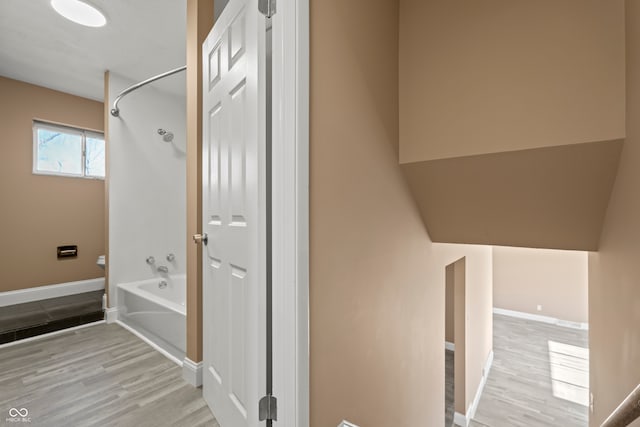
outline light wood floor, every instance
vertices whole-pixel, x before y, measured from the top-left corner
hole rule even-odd
[[[188,427],[204,426],[220,427],[201,396],[201,391],[182,380],[180,368],[120,326],[102,324],[31,342],[0,349],[0,421],[4,422],[10,408],[28,408],[31,425],[47,426]],[[587,332],[495,315],[494,320],[494,363],[471,427],[537,427],[548,426],[587,427],[588,411],[586,407],[565,399],[581,397],[585,365],[584,355],[580,348],[587,348]]]
[[[220,427],[202,398],[200,389],[192,387],[181,378],[182,369],[120,326],[101,324],[43,339],[0,349],[0,425],[4,423],[10,408],[28,408],[31,424],[16,423],[11,425],[63,426],[74,427],[78,426],[125,427],[203,426]]]
[[[551,426],[574,427],[586,427],[588,423],[588,407],[575,401],[588,402],[588,332],[537,322],[498,315],[494,315],[494,361],[475,416],[470,426],[479,427],[547,427]]]

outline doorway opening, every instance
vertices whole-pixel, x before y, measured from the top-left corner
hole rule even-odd
[[[584,427],[588,426],[590,401],[589,384],[588,300],[588,256],[587,252],[528,248],[502,247],[495,246],[493,250],[493,338],[494,362],[473,420],[490,427],[500,425],[500,411],[508,410],[514,424],[545,423],[551,418],[566,427]]]
[[[460,415],[466,414],[465,401],[465,349],[466,337],[466,260],[464,257],[446,266],[445,271],[445,426],[450,427]]]

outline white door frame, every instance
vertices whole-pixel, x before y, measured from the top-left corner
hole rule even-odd
[[[309,427],[309,421],[309,0],[277,0],[277,11],[272,18],[273,28],[273,87],[272,192],[272,234],[273,350],[273,395],[278,399],[278,418],[277,425],[289,427]]]

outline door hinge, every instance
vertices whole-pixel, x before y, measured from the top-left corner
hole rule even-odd
[[[268,18],[271,18],[276,12],[276,0],[259,0],[258,7],[260,12]]]
[[[260,399],[259,404],[259,421],[269,420],[273,421],[277,421],[277,400],[275,396],[268,394]]]

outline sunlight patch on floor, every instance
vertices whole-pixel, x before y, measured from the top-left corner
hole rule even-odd
[[[588,407],[589,403],[589,349],[581,347],[549,340],[548,345],[551,376],[552,390],[554,397],[566,400]]]

